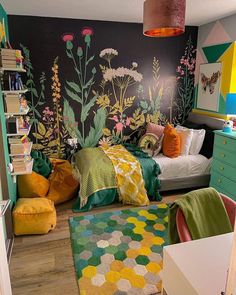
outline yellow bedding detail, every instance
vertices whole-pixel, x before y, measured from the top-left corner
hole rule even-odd
[[[101,147],[104,152],[112,162],[115,170],[119,196],[120,201],[121,201],[125,204],[129,204],[141,206],[148,205],[149,201],[145,187],[140,164],[138,160],[121,145],[116,145],[109,147]]]

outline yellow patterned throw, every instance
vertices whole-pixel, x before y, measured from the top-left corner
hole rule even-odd
[[[149,201],[145,187],[140,164],[138,160],[121,145],[114,145],[116,146],[104,147],[100,147],[111,161],[114,167],[116,178],[118,188],[119,198],[124,204],[131,204],[140,206],[149,205]]]

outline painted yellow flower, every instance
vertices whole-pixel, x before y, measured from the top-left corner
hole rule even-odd
[[[106,107],[110,105],[110,100],[108,96],[108,95],[105,94],[105,95],[98,96],[97,101],[96,99],[97,104],[103,107]]]
[[[3,40],[6,36],[4,25],[1,21],[0,24],[0,42],[4,41]]]

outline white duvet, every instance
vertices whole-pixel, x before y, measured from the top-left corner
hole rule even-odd
[[[161,170],[161,174],[159,175],[159,179],[167,179],[187,177],[209,173],[210,169],[211,159],[208,159],[202,155],[198,154],[199,155],[194,155],[180,156],[176,158],[169,158],[165,156],[162,154],[158,154],[157,156],[152,158],[159,164]]]

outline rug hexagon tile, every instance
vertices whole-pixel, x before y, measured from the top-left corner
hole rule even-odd
[[[163,246],[167,245],[168,206],[165,204],[159,204],[140,208],[133,208],[129,209],[84,216],[73,217],[69,220],[74,261],[80,292],[81,295],[130,295],[134,294],[141,295],[147,295],[154,294],[161,291],[161,281],[159,273],[162,268],[162,252]]]

